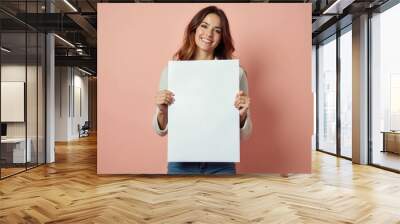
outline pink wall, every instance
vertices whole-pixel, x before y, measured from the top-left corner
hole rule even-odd
[[[98,159],[97,168],[99,174],[141,174],[166,173],[166,157],[167,137],[159,137],[152,129],[152,117],[155,110],[154,97],[157,91],[161,71],[178,48],[182,40],[185,26],[196,12],[209,4],[111,4],[103,3],[98,5]],[[241,146],[241,161],[238,165],[238,173],[309,173],[311,169],[311,140],[313,124],[313,105],[311,87],[311,4],[292,4],[236,3],[234,4],[213,4],[222,8],[228,16],[236,49],[236,55],[248,74],[250,95],[252,102],[253,133],[251,138]]]

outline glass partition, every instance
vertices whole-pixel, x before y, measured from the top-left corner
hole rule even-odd
[[[26,16],[26,12],[31,13],[44,13],[44,1],[1,1],[0,6],[4,9],[13,10],[13,13],[6,13],[0,10],[0,45],[1,49],[0,66],[1,95],[0,102],[1,133],[2,133],[0,148],[0,177],[1,179],[39,165],[45,163],[45,61],[46,57],[45,48],[46,41],[45,34],[41,32],[32,26],[17,19]]]
[[[1,40],[2,53],[1,60],[1,107],[1,116],[2,136],[0,149],[1,151],[1,175],[4,177],[26,170],[26,162],[31,162],[31,151],[26,150],[26,109],[25,105],[26,93],[26,76],[27,72],[26,59],[26,32],[20,32],[18,33],[1,33]]]

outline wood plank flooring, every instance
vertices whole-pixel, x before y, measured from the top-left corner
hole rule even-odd
[[[1,175],[2,178],[5,177],[15,174],[19,172],[25,171],[26,170],[24,166],[23,168],[1,168],[1,173],[2,177]]]
[[[160,175],[120,175],[100,176],[96,175],[96,137],[93,136],[66,144],[56,144],[56,163],[39,167],[0,181],[0,223],[214,223],[366,223],[377,224],[400,223],[400,175],[369,166],[354,165],[349,161],[318,152],[313,152],[313,173],[308,175],[291,175],[287,178],[275,174],[255,175],[239,175],[235,177],[171,177]]]

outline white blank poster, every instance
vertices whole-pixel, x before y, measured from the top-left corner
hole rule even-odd
[[[24,122],[24,82],[1,82],[1,122]]]
[[[239,162],[240,158],[239,112],[234,106],[235,95],[239,92],[239,60],[202,60],[200,61],[170,61],[168,65],[168,89],[175,94],[175,102],[169,107],[168,118],[168,162]]]

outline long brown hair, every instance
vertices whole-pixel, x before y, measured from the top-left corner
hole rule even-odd
[[[196,48],[195,37],[195,33],[197,28],[201,23],[206,16],[211,13],[218,15],[221,21],[222,34],[221,39],[219,45],[215,48],[214,52],[214,56],[220,59],[232,59],[233,55],[232,55],[235,49],[233,43],[230,31],[229,24],[228,20],[223,10],[218,8],[215,6],[209,6],[199,11],[191,20],[187,26],[185,30],[184,38],[183,43],[181,47],[174,55],[174,60],[193,60]]]

